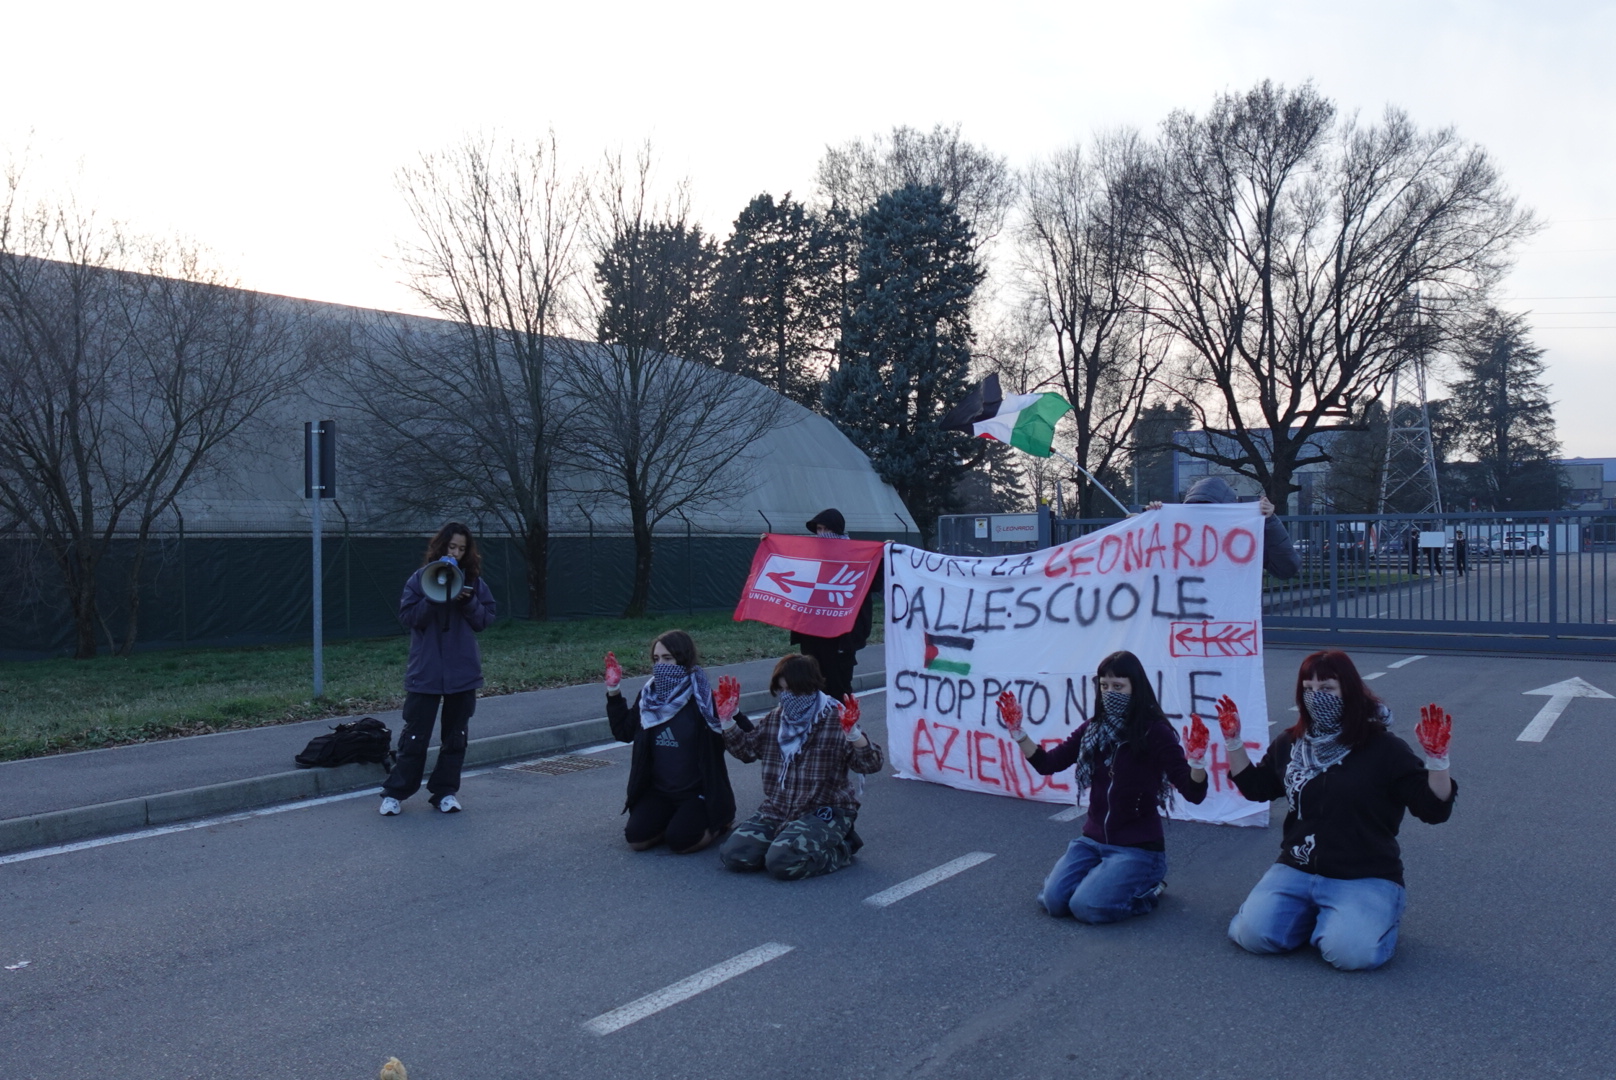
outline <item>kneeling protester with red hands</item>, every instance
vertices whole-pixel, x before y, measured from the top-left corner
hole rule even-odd
[[[1105,658],[1098,666],[1093,717],[1052,750],[1038,745],[1024,732],[1022,707],[1008,690],[997,698],[1000,718],[1032,767],[1045,776],[1075,766],[1075,789],[1089,792],[1089,811],[1080,837],[1072,841],[1045,881],[1038,900],[1050,915],[1071,916],[1086,923],[1114,922],[1154,910],[1165,890],[1167,862],[1161,813],[1175,788],[1189,803],[1203,802],[1208,789],[1204,758],[1208,733],[1197,717],[1192,724],[1192,742],[1199,730],[1199,752],[1190,760],[1162,711],[1141,662],[1132,652],[1120,651]]]
[[[834,872],[848,866],[863,843],[854,827],[860,808],[864,776],[882,768],[882,751],[859,728],[860,708],[851,693],[838,702],[823,692],[823,677],[813,656],[794,654],[781,659],[771,675],[770,689],[779,702],[755,727],[740,716],[725,720],[721,735],[729,753],[742,762],[762,762],[764,801],[755,814],[736,828],[719,850],[725,867],[742,873],[764,870],[780,880],[795,880]]]
[[[1229,751],[1230,778],[1247,800],[1287,799],[1280,856],[1253,889],[1228,927],[1230,938],[1253,953],[1283,953],[1311,943],[1335,967],[1345,970],[1369,970],[1389,961],[1395,949],[1406,898],[1398,834],[1405,811],[1430,825],[1448,821],[1458,790],[1447,769],[1452,718],[1436,704],[1424,706],[1414,733],[1424,752],[1424,761],[1391,730],[1392,713],[1369,689],[1346,653],[1329,649],[1304,658],[1297,678],[1298,723],[1275,738],[1262,760],[1253,765],[1243,749]]]

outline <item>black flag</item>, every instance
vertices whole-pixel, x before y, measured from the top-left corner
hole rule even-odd
[[[970,392],[966,399],[944,416],[939,423],[941,430],[959,430],[971,434],[975,423],[991,418],[996,415],[1003,400],[998,374],[991,374]]]

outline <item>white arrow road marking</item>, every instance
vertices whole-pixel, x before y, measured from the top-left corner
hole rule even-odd
[[[1518,737],[1517,741],[1542,742],[1566,707],[1574,698],[1613,699],[1612,695],[1588,683],[1579,677],[1574,677],[1555,684],[1523,692],[1523,696],[1547,696],[1551,699],[1543,706]]]
[[[583,1026],[594,1034],[605,1036],[697,995],[792,951],[794,946],[771,942],[734,957],[586,1022]]]

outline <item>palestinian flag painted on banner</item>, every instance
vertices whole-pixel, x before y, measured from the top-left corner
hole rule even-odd
[[[987,377],[962,403],[943,418],[939,426],[946,430],[968,431],[975,436],[1005,442],[1033,456],[1051,457],[1055,425],[1072,406],[1056,392],[1002,396],[997,373]]]
[[[973,639],[966,637],[939,635],[925,633],[925,667],[929,670],[946,672],[961,676],[970,675],[969,653],[974,647]]]

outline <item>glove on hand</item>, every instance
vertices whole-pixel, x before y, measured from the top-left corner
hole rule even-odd
[[[1023,711],[1011,690],[1005,690],[997,697],[997,705],[999,716],[1012,740],[1018,742],[1027,737],[1022,727]]]
[[[720,722],[726,725],[732,720],[738,709],[741,690],[738,679],[732,675],[721,676],[713,692],[713,699],[715,711]]]
[[[855,742],[864,736],[858,725],[860,717],[860,707],[858,701],[851,693],[842,698],[840,717],[840,723],[845,736],[850,741]]]
[[[607,691],[617,690],[620,686],[623,676],[623,670],[614,653],[609,651],[605,657],[604,675]]]
[[[1192,723],[1185,744],[1185,753],[1188,763],[1192,769],[1205,770],[1205,756],[1208,748],[1210,735],[1209,730],[1198,715],[1191,714]]]
[[[1415,734],[1425,753],[1427,769],[1433,771],[1447,770],[1449,766],[1448,754],[1451,737],[1451,715],[1446,713],[1440,706],[1434,703],[1420,708],[1421,718],[1415,729]]]
[[[1217,703],[1217,716],[1224,742],[1226,752],[1231,753],[1243,749],[1240,718],[1236,704],[1229,696],[1225,695]]]

